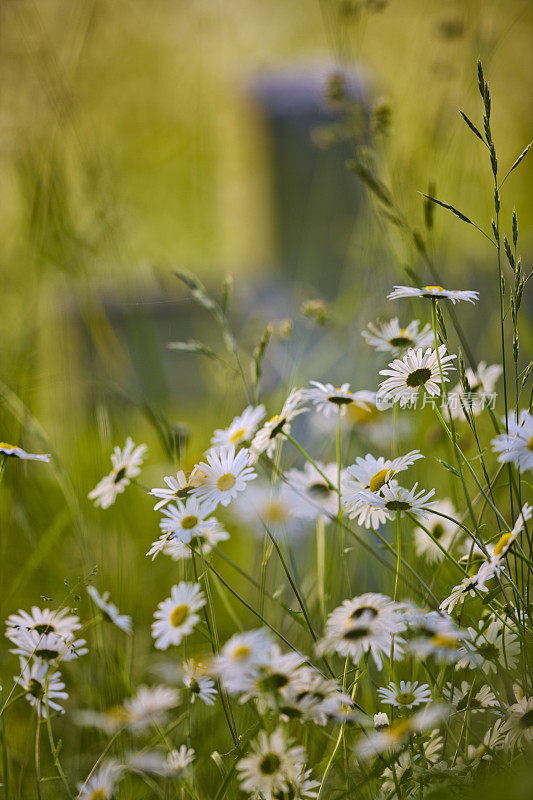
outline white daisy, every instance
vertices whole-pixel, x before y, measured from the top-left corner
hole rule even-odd
[[[289,434],[291,429],[291,421],[300,414],[306,411],[306,407],[302,406],[305,399],[305,394],[304,390],[298,389],[293,389],[287,398],[280,413],[273,417],[263,425],[255,435],[250,448],[253,457],[257,459],[261,453],[265,452],[267,456],[272,457],[275,451],[278,438],[283,434]]]
[[[243,447],[236,455],[234,444],[226,449],[212,449],[206,453],[206,462],[202,462],[196,466],[197,484],[192,489],[190,494],[212,510],[219,504],[226,506],[241,492],[246,489],[246,483],[258,477],[250,462],[250,451]]]
[[[488,545],[487,549],[489,556],[493,559],[500,559],[504,558],[512,544],[519,536],[525,528],[527,521],[529,521],[533,515],[533,509],[527,502],[523,506],[514,526],[512,531],[502,533],[495,545]]]
[[[109,601],[110,592],[105,592],[101,596],[94,586],[88,586],[87,591],[94,603],[100,610],[105,620],[110,622],[127,634],[131,634],[132,630],[132,621],[130,616],[120,613],[118,607]]]
[[[295,798],[295,800],[303,800],[317,798],[318,796],[317,788],[320,786],[320,782],[311,778],[311,769],[307,770],[302,766],[299,770],[297,775],[291,783],[289,796]]]
[[[405,328],[400,327],[398,316],[387,322],[369,323],[366,330],[361,332],[368,344],[382,352],[399,353],[407,348],[425,348],[432,345],[434,338],[430,324],[425,325],[419,331],[419,320],[411,321]]]
[[[426,760],[430,763],[435,764],[440,760],[440,756],[443,748],[444,740],[437,729],[431,732],[428,740],[422,743],[422,747]]]
[[[238,762],[237,767],[242,791],[259,800],[273,800],[290,792],[291,786],[300,775],[306,759],[306,754],[302,747],[293,745],[292,741],[288,739],[282,728],[278,728],[270,735],[263,731],[260,732],[257,739],[251,743],[250,754]]]
[[[185,745],[181,745],[178,750],[172,750],[167,757],[167,764],[166,775],[169,777],[175,777],[180,775],[194,762],[195,752],[193,748],[189,748]]]
[[[167,555],[176,561],[191,558],[191,548],[196,546],[200,547],[204,555],[208,554],[220,542],[229,539],[229,534],[215,518],[210,518],[203,521],[202,525],[198,527],[198,534],[192,539],[190,543],[186,544],[178,538],[173,538],[171,534],[163,534],[159,539],[152,543],[151,547],[146,555],[151,555],[153,560],[160,553]]]
[[[517,418],[514,411],[510,412],[508,419],[508,433],[499,435],[491,440],[492,449],[499,454],[498,461],[503,463],[512,462],[520,472],[533,469],[533,416],[526,410],[522,410]]]
[[[384,727],[369,734],[366,739],[359,740],[356,751],[361,758],[368,758],[380,753],[393,752],[403,747],[413,733],[419,734],[431,730],[449,715],[449,708],[443,704],[432,704],[410,717],[393,722],[390,726]]]
[[[406,629],[403,608],[382,594],[367,593],[350,600],[346,600],[328,616],[324,636],[318,646],[319,653],[336,652],[342,656],[350,656],[355,665],[366,651],[371,654],[378,668],[381,669],[382,655],[390,655],[392,636],[394,636],[394,656],[399,660],[402,656],[403,639],[398,635]]]
[[[301,525],[295,526],[294,509],[284,485],[276,487],[269,483],[258,481],[250,486],[244,494],[240,495],[232,506],[232,510],[243,523],[252,525],[259,534],[263,535],[266,527],[273,535],[278,534],[286,529],[290,525],[290,533],[295,532],[295,527],[301,527]]]
[[[65,711],[57,701],[68,699],[68,694],[65,690],[65,685],[59,672],[51,672],[47,663],[38,659],[30,661],[20,657],[20,675],[14,677],[14,681],[26,692],[26,698],[31,705],[37,709],[40,718],[47,718],[47,709],[61,714]]]
[[[223,647],[221,651],[213,660],[212,670],[219,678],[224,687],[229,693],[235,694],[248,690],[250,683],[258,673],[260,668],[268,663],[273,644],[271,636],[266,629],[258,629],[236,634],[229,639]]]
[[[190,481],[183,470],[179,470],[175,476],[167,476],[163,478],[168,488],[154,488],[148,493],[155,497],[160,498],[154,507],[154,510],[158,510],[174,499],[179,498],[185,498],[189,494],[190,488]]]
[[[113,760],[108,760],[103,762],[99,768],[83,783],[78,783],[78,791],[77,800],[111,800],[115,794],[117,786],[124,774],[124,767]]]
[[[180,701],[180,692],[175,688],[162,685],[152,687],[140,686],[132,697],[126,699],[122,705],[115,706],[103,712],[84,710],[76,712],[75,720],[78,724],[88,727],[96,727],[111,735],[123,728],[137,734],[146,732],[151,726],[159,726],[165,724],[170,710],[178,705]]]
[[[432,506],[435,501],[431,500],[435,492],[434,488],[427,492],[423,490],[417,493],[417,482],[410,491],[394,483],[382,485],[379,493],[366,490],[361,491],[360,497],[362,501],[372,508],[382,511],[388,519],[394,519],[398,513],[401,517],[407,513],[417,518],[426,519],[430,510],[426,509],[427,506]]]
[[[236,446],[251,441],[256,431],[258,426],[265,414],[265,408],[263,404],[256,407],[249,406],[243,411],[241,415],[235,417],[227,429],[215,429],[211,442],[211,446],[220,446],[226,448],[232,445]]]
[[[479,295],[478,291],[452,290],[447,290],[440,286],[426,286],[419,288],[404,286],[395,286],[393,291],[388,295],[388,299],[394,299],[414,297],[419,297],[435,299],[449,299],[454,304],[459,301],[463,300],[473,303],[478,299]]]
[[[392,460],[381,457],[376,458],[370,454],[363,457],[358,457],[353,465],[348,466],[344,472],[341,486],[343,505],[349,513],[349,517],[355,517],[357,513],[357,505],[360,500],[360,490],[369,490],[376,493],[398,473],[405,470],[423,456],[417,449],[405,455]]]
[[[68,609],[51,610],[47,608],[43,609],[33,606],[30,613],[20,609],[17,614],[11,614],[6,621],[7,630],[5,635],[10,639],[16,638],[21,631],[34,631],[39,634],[55,633],[60,636],[69,637],[82,626],[77,615],[70,614]]]
[[[142,733],[152,726],[164,724],[168,711],[178,705],[180,698],[178,690],[163,685],[152,687],[142,685],[138,688],[134,696],[125,700],[123,706],[128,729],[137,733]]]
[[[207,503],[200,503],[196,497],[192,496],[187,498],[183,501],[177,498],[174,504],[169,504],[163,509],[162,516],[159,526],[163,533],[169,534],[169,539],[176,539],[186,544],[190,542],[193,537],[201,536],[201,530],[205,522],[206,517],[212,513],[212,506]]]
[[[395,720],[391,725],[379,727],[367,734],[366,738],[362,738],[358,741],[355,749],[359,758],[366,759],[371,758],[380,753],[391,753],[402,748],[409,738],[411,731],[409,725],[409,720]]]
[[[492,399],[496,384],[503,370],[500,364],[488,366],[483,360],[478,366],[475,372],[470,368],[466,369],[465,375],[469,385],[469,391],[465,392],[460,382],[448,394],[448,407],[453,418],[460,419],[463,415],[463,406],[477,417]]]
[[[338,681],[325,679],[316,669],[304,666],[297,671],[292,681],[281,692],[282,698],[279,709],[283,716],[290,720],[296,717],[302,721],[310,721],[318,725],[323,726],[329,721],[345,722],[354,718],[354,704],[350,695],[343,691],[342,686]]]
[[[0,453],[7,457],[14,457],[23,460],[32,460],[44,462],[50,462],[50,454],[36,454],[30,453],[18,446],[4,442],[0,442]]]
[[[357,492],[357,500],[352,494],[352,501],[347,507],[350,511],[349,516],[356,520],[357,524],[368,529],[377,529],[390,518],[386,511],[377,507],[374,503],[374,495],[372,494],[370,502],[367,497],[362,496],[361,490]],[[399,484],[396,480],[392,479],[388,485],[393,489],[399,488]]]
[[[129,722],[129,716],[123,705],[119,705],[102,712],[87,709],[74,711],[73,718],[77,725],[85,727],[97,728],[110,736],[114,734],[122,728],[126,729]]]
[[[397,798],[396,790],[397,784],[410,794],[409,788],[404,784],[413,777],[412,765],[419,761],[418,755],[414,755],[409,751],[404,751],[396,757],[394,771],[388,766],[383,772],[384,781],[381,788],[388,799]],[[443,748],[444,740],[437,729],[431,732],[427,741],[422,740],[419,744],[424,756],[425,760],[431,764],[436,764],[439,762],[441,753]]]
[[[511,750],[517,746],[528,745],[533,741],[533,697],[528,698],[524,697],[516,703],[510,706],[507,710],[509,716],[502,727],[501,731],[505,736],[505,746]]]
[[[345,383],[338,387],[334,387],[331,383],[324,384],[317,381],[310,381],[312,389],[305,390],[305,397],[312,402],[316,410],[326,416],[337,415],[339,410],[344,413],[345,407],[352,404],[357,401],[359,405],[364,405],[364,400],[360,393],[350,391],[350,383]]]
[[[101,480],[88,496],[93,501],[95,506],[105,509],[113,504],[118,494],[123,492],[130,483],[141,471],[140,467],[144,459],[148,447],[144,444],[136,446],[129,436],[122,451],[117,445],[111,456],[111,460],[113,468],[111,472]]]
[[[417,527],[413,532],[414,543],[417,554],[424,557],[428,562],[433,563],[444,560],[445,555],[435,542],[434,538],[443,547],[446,552],[451,552],[452,546],[457,543],[461,536],[460,529],[457,524],[447,518],[435,515],[424,525],[431,534],[431,537],[424,529]],[[432,512],[440,512],[450,517],[455,517],[457,513],[453,504],[449,499],[435,501],[431,508]]]
[[[447,372],[455,368],[449,363],[455,359],[456,355],[447,355],[445,344],[439,346],[438,351],[428,348],[424,351],[420,348],[416,349],[410,348],[401,358],[395,359],[389,364],[387,369],[380,370],[379,375],[389,376],[379,385],[378,397],[383,400],[393,402],[399,402],[401,407],[416,403],[420,388],[431,396],[440,396],[442,382],[448,382]]]
[[[127,760],[128,766],[131,770],[154,775],[161,777],[173,778],[180,777],[194,761],[195,753],[194,749],[190,748],[182,744],[178,750],[173,750],[166,754],[156,751],[143,751],[131,754]]]
[[[486,685],[479,687],[475,692],[471,683],[463,681],[460,686],[453,685],[449,681],[443,688],[443,695],[456,709],[459,713],[467,710],[473,713],[479,712],[491,708],[498,707],[499,703],[491,689]]]
[[[449,596],[441,603],[439,607],[441,611],[446,611],[449,615],[457,604],[462,604],[467,596],[475,597],[477,593],[487,591],[487,587],[479,581],[478,574],[464,578],[459,585],[454,586]]]
[[[423,703],[430,702],[432,698],[431,691],[428,684],[423,684],[419,685],[417,681],[413,682],[409,681],[400,681],[399,686],[392,682],[386,687],[379,688],[377,692],[382,702],[397,707],[412,708]]]
[[[268,653],[268,660],[258,665],[256,669],[243,676],[242,681],[242,691],[241,702],[245,702],[252,697],[274,698],[274,708],[279,701],[279,694],[294,680],[300,675],[302,666],[304,662],[302,657],[297,653],[293,652],[283,653],[278,645],[272,645]]]
[[[506,567],[505,561],[507,553],[514,542],[525,528],[526,522],[533,516],[533,508],[526,503],[518,516],[514,527],[512,531],[506,531],[502,533],[496,543],[489,543],[485,545],[485,552],[476,544],[472,550],[471,548],[465,558],[470,559],[473,555],[481,555],[483,560],[480,565],[476,576],[478,589],[486,588],[486,582],[499,575]]]
[[[293,469],[288,470],[286,474],[285,495],[288,502],[292,508],[294,516],[307,520],[316,519],[320,514],[327,517],[336,515],[338,510],[338,494],[335,488],[338,480],[338,467],[336,463],[323,464],[317,461],[318,468],[306,461],[303,470]]]
[[[484,620],[479,623],[479,629],[468,628],[472,642],[465,641],[459,651],[461,657],[457,664],[457,668],[467,668],[475,670],[481,669],[487,676],[492,672],[497,673],[499,666],[506,670],[513,670],[517,666],[520,649],[518,637],[507,628],[497,619],[492,619],[486,628]]]
[[[49,662],[70,661],[88,653],[85,639],[75,639],[73,635],[63,636],[53,633],[41,634],[34,630],[20,630],[17,635],[10,636],[11,641],[17,646],[9,652],[28,658],[33,657]]]
[[[466,631],[460,630],[449,615],[436,612],[421,613],[417,618],[409,619],[409,626],[411,630],[411,637],[406,641],[405,649],[418,659],[425,660],[432,655],[438,662],[447,663],[452,663],[460,657],[459,648],[462,642],[470,639],[470,634]]]
[[[184,637],[190,635],[200,618],[196,612],[205,605],[206,600],[199,584],[193,583],[180,582],[179,584],[172,587],[170,597],[160,603],[154,615],[155,621],[152,625],[152,636],[155,640],[155,649],[166,649],[171,645],[179,645]]]
[[[503,730],[504,722],[501,718],[496,720],[493,726],[487,730],[481,743],[476,745],[468,745],[467,752],[466,761],[471,762],[479,762],[483,760],[492,760],[492,751],[499,750],[504,746],[504,741],[505,733]]]
[[[339,681],[326,679],[314,668],[303,664],[303,659],[296,653],[282,653],[276,646],[271,651],[269,663],[261,668],[250,693],[243,698],[256,695],[265,701],[272,710],[281,714],[287,721],[298,718],[301,722],[309,721],[322,726],[329,720],[346,721],[353,713],[353,702],[350,696],[344,692]]]
[[[193,704],[197,698],[207,705],[213,705],[217,692],[214,681],[208,676],[206,668],[202,663],[192,659],[188,659],[182,663],[182,679],[184,686],[188,688],[190,692],[190,700]]]
[[[399,797],[396,792],[396,786],[399,786],[404,792],[409,790],[406,785],[412,776],[412,769],[413,765],[417,760],[417,755],[412,755],[409,751],[405,751],[398,754],[395,760],[394,771],[389,767],[385,768],[382,773],[383,781],[381,787],[383,794],[382,796],[387,797],[387,800],[395,800]]]

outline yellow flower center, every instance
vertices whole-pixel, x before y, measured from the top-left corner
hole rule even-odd
[[[182,604],[175,607],[170,616],[170,622],[173,627],[179,627],[184,623],[188,616],[190,611],[189,606],[185,604]]]
[[[271,427],[269,434],[269,439],[271,440],[277,436],[282,432],[287,420],[286,418],[279,414],[274,416],[270,419],[268,423]]]
[[[412,704],[415,700],[415,695],[411,692],[400,692],[396,695],[396,699],[398,703],[404,705],[408,705]]]
[[[106,800],[106,793],[105,789],[101,788],[98,788],[90,794],[88,798],[88,800]]]
[[[120,724],[125,723],[129,720],[129,715],[125,708],[121,706],[116,706],[109,709],[105,712],[105,716],[109,718],[113,722]]]
[[[378,415],[377,407],[373,406],[365,407],[356,403],[353,403],[347,407],[347,414],[349,421],[355,424],[372,422]]]
[[[188,515],[183,518],[181,524],[183,529],[189,530],[195,527],[198,523],[198,518],[194,515]]]
[[[4,449],[12,449],[19,450],[21,449],[17,446],[9,443],[4,442],[0,442],[0,448]]]
[[[404,720],[398,722],[391,726],[390,731],[390,735],[395,739],[401,739],[409,729],[409,720]]]
[[[437,633],[431,637],[430,642],[433,646],[437,647],[441,647],[449,649],[455,649],[457,643],[457,639],[453,635],[449,635],[441,633]]]
[[[283,504],[272,500],[265,510],[264,516],[266,522],[275,523],[280,523],[284,522],[287,518],[287,513],[285,508]]]
[[[371,479],[369,483],[369,487],[370,491],[374,492],[378,492],[384,485],[392,476],[393,472],[390,468],[384,468],[375,474]]]
[[[232,473],[227,473],[219,477],[217,481],[217,488],[221,491],[228,491],[234,486],[235,482],[235,477]]]
[[[240,428],[231,436],[230,440],[232,443],[236,443],[240,441],[243,437],[245,434],[245,428]]]
[[[444,291],[444,288],[441,286],[425,286],[424,289],[428,291],[435,291],[440,292]]]
[[[243,644],[236,647],[233,652],[232,658],[236,661],[241,661],[245,659],[249,656],[251,651],[248,645]]]
[[[498,541],[494,548],[494,555],[499,556],[503,554],[507,549],[511,540],[512,540],[513,536],[514,535],[510,532],[503,534]]]
[[[529,439],[527,443],[527,449],[530,449],[528,450],[533,451],[533,434]]]
[[[349,706],[345,704],[341,703],[337,710],[338,714],[345,717],[349,717],[352,713],[353,709]]]

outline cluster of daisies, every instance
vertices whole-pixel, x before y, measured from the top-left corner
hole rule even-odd
[[[388,446],[395,435],[385,412],[392,405],[401,410],[438,398],[437,415],[458,450],[455,426],[473,422],[487,408],[503,369],[485,362],[461,371],[457,385],[449,391],[450,373],[459,366],[434,325],[411,321],[402,328],[398,318],[371,323],[362,335],[369,345],[393,360],[379,372],[383,379],[376,390],[311,381],[307,388],[293,388],[275,415],[268,419],[263,404],[249,405],[224,428],[214,430],[208,450],[190,471],[164,477],[164,486],[150,489],[160,533],[146,552],[154,560],[160,553],[183,563],[187,579],[175,583],[155,611],[151,631],[155,650],[176,653],[199,631],[211,641],[213,652],[193,659],[180,654],[165,684],[142,687],[108,710],[77,710],[76,722],[112,737],[125,730],[134,739],[162,729],[195,702],[224,711],[236,745],[235,772],[242,791],[255,800],[293,800],[322,796],[341,744],[347,784],[378,781],[380,797],[416,796],[423,784],[471,780],[479,764],[503,761],[533,745],[533,691],[523,644],[531,635],[531,615],[516,581],[531,571],[531,505],[523,500],[527,483],[520,476],[533,468],[533,417],[529,411],[510,412],[491,442],[502,472],[506,463],[516,468],[521,497],[510,523],[494,504],[493,485],[485,486],[469,462],[462,467],[470,470],[479,490],[469,515],[493,513],[496,526],[492,532],[457,509],[457,499],[435,497],[435,489],[421,487],[408,476],[422,467],[424,456],[417,448],[391,458],[362,451],[351,464],[342,463],[345,430],[364,425],[379,430]],[[311,532],[328,530],[328,543],[356,527],[397,556],[394,597],[372,591],[345,599],[317,624],[300,597],[301,608],[313,642],[305,653],[261,616],[264,626],[235,633],[221,646],[211,638],[211,599],[205,576],[233,525],[285,546],[300,545]],[[77,614],[35,608],[9,616],[7,634],[21,663],[16,682],[42,719],[61,712],[67,693],[57,666],[88,652]],[[195,754],[188,742],[177,749],[134,748],[120,760],[106,758],[79,787],[79,797],[112,798],[125,775],[134,773],[193,782]],[[148,448],[129,439],[111,455],[112,469],[88,495],[95,505],[105,509],[139,476]],[[477,292],[396,286],[389,298],[429,298],[435,310],[441,300],[476,302]],[[87,589],[101,617],[130,635],[133,622],[92,586]],[[336,433],[336,461],[313,459],[307,445],[313,425],[320,435]],[[321,731],[329,743],[328,727],[341,726],[337,744],[326,761],[310,745],[309,729]],[[258,722],[244,737],[234,709],[250,705]],[[400,574],[425,599],[425,607],[402,599]],[[401,539],[430,577],[428,585],[402,556]],[[435,597],[439,572],[458,576],[445,597]],[[287,451],[304,462],[285,468],[282,457]],[[390,541],[391,521],[398,532],[396,551]],[[18,454],[6,444],[5,457]]]
[[[65,713],[64,705],[69,696],[59,668],[65,663],[74,661],[88,653],[87,642],[78,636],[82,625],[78,615],[68,608],[56,610],[34,606],[29,612],[22,610],[12,614],[6,619],[6,636],[12,645],[10,652],[19,656],[19,672],[14,678],[14,685],[3,706],[3,710],[23,696],[35,710],[39,720],[48,720]],[[123,703],[103,712],[85,710],[73,711],[74,720],[80,725],[96,728],[111,736],[123,730],[136,738],[148,734],[168,721],[171,710],[200,698],[207,704],[212,704],[216,693],[213,680],[206,676],[204,666],[191,659],[184,662],[175,675],[180,686],[157,685],[153,687],[140,686],[133,696],[124,699]],[[132,750],[121,762],[111,759],[104,760],[100,767],[91,771],[87,779],[79,784],[77,798],[112,798],[120,781],[128,774],[179,779],[186,777],[187,769],[194,759],[194,750],[182,744],[178,749],[167,751],[144,747]],[[100,619],[110,623],[129,635],[132,631],[132,620],[109,601],[109,593],[101,595],[92,585],[87,590]]]

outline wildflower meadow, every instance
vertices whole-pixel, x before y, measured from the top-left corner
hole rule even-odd
[[[400,182],[388,169],[386,148],[355,143],[353,105],[342,70],[333,71],[323,90],[333,96],[341,122],[320,131],[350,147],[341,167],[366,203],[364,226],[354,231],[354,248],[373,231],[374,243],[334,298],[306,287],[287,313],[288,285],[273,277],[271,295],[249,300],[242,276],[204,276],[175,263],[163,272],[183,299],[184,335],[163,341],[178,395],[161,403],[132,388],[124,350],[105,387],[86,377],[80,397],[95,397],[86,424],[77,420],[83,400],[52,411],[57,427],[74,432],[67,450],[58,447],[35,409],[26,381],[1,383],[0,473],[4,638],[1,657],[0,742],[0,796],[10,800],[139,800],[146,798],[193,800],[366,800],[531,797],[533,781],[533,575],[533,391],[531,269],[521,250],[531,252],[530,228],[513,196],[514,175],[531,169],[529,147],[513,153],[493,133],[500,97],[492,89],[491,68],[473,58],[470,71],[475,88],[454,118],[452,135],[467,142],[484,195],[478,210],[440,192],[428,175],[422,187]],[[459,263],[464,242],[481,254],[483,274],[464,265],[449,269],[433,239],[436,226],[445,225]],[[97,350],[109,356],[119,348],[104,309],[92,304],[89,327]],[[68,395],[69,378],[55,374],[45,379],[53,384]],[[404,209],[401,197],[413,192],[419,217]],[[386,240],[388,268],[381,274],[376,267]],[[438,154],[447,171],[447,149]]]

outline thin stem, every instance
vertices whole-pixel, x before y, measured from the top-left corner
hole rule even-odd
[[[10,791],[9,768],[9,764],[7,748],[6,725],[5,717],[0,720],[0,726],[1,728],[0,733],[2,741],[2,752],[3,774],[3,783],[5,796],[5,800],[10,800]]]
[[[333,761],[341,743],[343,735],[344,729],[344,722],[340,728],[339,732],[334,748],[326,766],[319,789],[317,800],[319,800],[322,798],[326,780],[332,767]]]
[[[340,539],[341,557],[344,569],[345,580],[350,596],[352,593],[347,558],[345,550],[345,537],[344,528],[342,525],[342,504],[341,485],[342,463],[342,442],[341,419],[342,409],[339,405],[337,414],[336,435],[336,451],[337,473],[337,489],[338,499],[337,510],[338,508],[337,517],[340,534]]]
[[[44,717],[47,730],[51,753],[53,758],[53,760],[61,780],[66,790],[68,796],[72,799],[72,793],[66,776],[61,765],[54,740],[50,717],[50,712],[48,702],[48,687],[46,684],[44,698],[46,713]]]
[[[330,490],[337,492],[337,488],[329,479],[324,473],[318,466],[315,461],[307,452],[289,433],[283,432],[283,434],[312,466],[316,469],[319,474],[323,479]]]
[[[205,607],[203,607],[204,616],[208,630],[213,654],[217,653],[219,649],[218,639],[214,617],[214,611],[210,589],[207,572],[205,568],[205,562],[202,551],[199,551],[204,565],[204,583],[208,603],[209,613]],[[224,712],[226,717],[227,723],[235,745],[237,746],[238,742],[238,735],[232,710],[230,700],[222,686],[220,684],[220,695]],[[196,583],[199,582],[194,551],[191,552],[191,559]],[[210,618],[210,613],[212,618],[212,624]]]
[[[39,800],[42,800],[41,787],[40,753],[40,717],[39,712],[37,709],[36,722],[35,744],[34,749],[35,765],[36,775],[36,781],[37,795]]]

